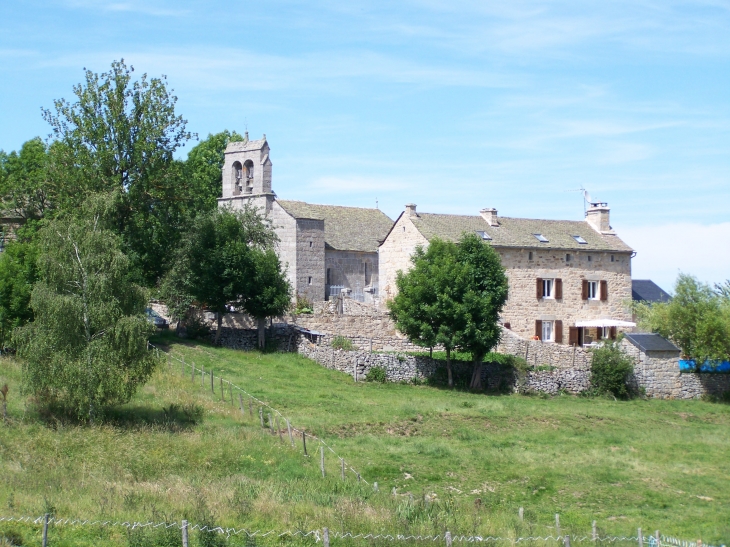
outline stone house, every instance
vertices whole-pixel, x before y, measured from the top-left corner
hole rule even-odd
[[[272,190],[272,165],[269,146],[265,136],[259,140],[250,141],[247,133],[244,141],[229,143],[225,151],[222,196],[218,201],[221,207],[243,208],[245,203],[251,203],[270,219],[280,240],[277,251],[281,260],[285,264],[294,295],[300,295],[312,302],[325,300],[343,293],[361,302],[373,303],[377,301],[379,288],[378,263],[378,246],[392,225],[392,220],[378,209],[311,204],[299,201],[280,200]]]
[[[411,256],[417,246],[426,246],[433,237],[456,241],[465,233],[475,233],[498,252],[509,280],[509,296],[502,314],[503,326],[524,338],[535,338],[543,341],[583,346],[604,338],[615,338],[618,330],[633,326],[628,305],[632,298],[631,265],[633,250],[620,239],[610,227],[609,218],[610,211],[606,203],[593,203],[587,211],[585,221],[545,220],[499,217],[496,209],[483,209],[478,216],[417,213],[416,206],[408,203],[379,247],[381,295],[384,301],[395,296],[396,271],[409,269]]]

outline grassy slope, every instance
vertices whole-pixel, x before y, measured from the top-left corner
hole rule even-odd
[[[327,525],[341,530],[440,533],[447,527],[465,533],[548,534],[556,512],[561,514],[562,531],[585,534],[594,518],[605,532],[619,535],[658,528],[665,534],[716,542],[730,537],[726,508],[730,505],[730,476],[727,465],[730,442],[730,407],[696,401],[615,401],[561,397],[487,396],[405,385],[354,384],[348,376],[325,369],[296,355],[246,353],[168,341],[174,354],[219,373],[280,409],[294,424],[323,437],[369,481],[379,481],[380,494],[350,478],[344,485],[338,479],[340,462],[327,458],[328,479],[318,479],[318,457],[307,458],[259,430],[258,419],[242,418],[236,407],[222,402],[177,369],[161,371],[133,402],[116,412],[105,426],[43,425],[18,396],[18,365],[5,359],[0,366],[0,381],[10,381],[10,425],[0,429],[0,514],[42,514],[50,505],[59,516],[178,520],[184,518],[199,522],[209,516],[218,523],[254,528],[311,529]],[[105,544],[80,530],[66,529],[55,532],[74,544]],[[203,418],[194,424],[169,404],[203,411]],[[122,532],[111,532],[106,544],[124,544]],[[406,496],[391,497],[393,486],[400,494],[413,493],[417,502],[411,507]],[[517,507],[525,506],[526,524],[520,525],[516,518]],[[424,505],[422,494],[436,494],[439,503]]]

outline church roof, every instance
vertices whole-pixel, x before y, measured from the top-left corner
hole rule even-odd
[[[235,152],[252,151],[261,150],[267,142],[265,137],[259,140],[249,140],[229,142],[226,147],[226,153]]]
[[[324,221],[325,242],[326,248],[339,250],[369,252],[377,252],[380,240],[385,238],[393,224],[392,220],[379,209],[363,208],[312,204],[300,201],[276,200],[292,217],[299,219],[315,219]]]
[[[419,213],[409,218],[422,235],[429,240],[435,237],[453,241],[458,240],[463,233],[485,232],[491,239],[490,243],[495,247],[543,248],[582,251],[603,251],[632,252],[631,248],[615,235],[597,233],[586,221],[526,219],[520,218],[498,217],[499,226],[492,226],[479,216]],[[536,233],[544,237],[545,243],[537,239]],[[581,243],[573,236],[580,236],[585,243]]]

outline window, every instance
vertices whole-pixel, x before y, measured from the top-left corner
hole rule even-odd
[[[611,262],[615,262],[615,255],[611,254],[613,255],[610,255],[610,258]]]
[[[250,180],[254,178],[254,165],[252,161],[251,160],[247,160],[244,164],[244,165],[246,172],[246,177],[249,181]]]
[[[587,256],[587,261],[590,262],[592,262],[592,256],[590,255]]]
[[[531,250],[528,254],[528,260],[531,261],[533,260],[533,253]]]
[[[587,299],[592,300],[596,300],[599,298],[598,287],[598,281],[587,281],[588,292]]]
[[[309,247],[312,248],[313,246],[313,242],[311,241],[309,241]]]
[[[484,231],[476,231],[476,234],[484,240],[487,241],[492,240],[492,238]]]
[[[585,245],[587,242],[582,236],[578,235],[572,235],[572,236],[577,243]]]
[[[553,321],[542,321],[542,328],[541,339],[542,341],[551,342],[554,340]]]
[[[553,288],[554,284],[554,279],[542,279],[542,298],[554,298]]]
[[[311,285],[312,285],[312,277],[310,277],[312,276],[308,277],[308,284]]]
[[[534,236],[539,242],[544,243],[548,243],[549,241],[546,237],[541,234],[533,234]]]
[[[565,262],[567,263],[572,261],[572,255],[569,253],[565,255]]]

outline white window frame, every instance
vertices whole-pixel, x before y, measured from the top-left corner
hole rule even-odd
[[[554,321],[542,321],[541,341],[546,342],[554,342],[555,332],[554,325]]]
[[[601,339],[604,340],[610,339],[611,335],[611,327],[600,327],[601,331]]]
[[[600,300],[600,281],[592,281],[588,280],[588,300]]]
[[[542,299],[555,299],[555,278],[542,278]]]

